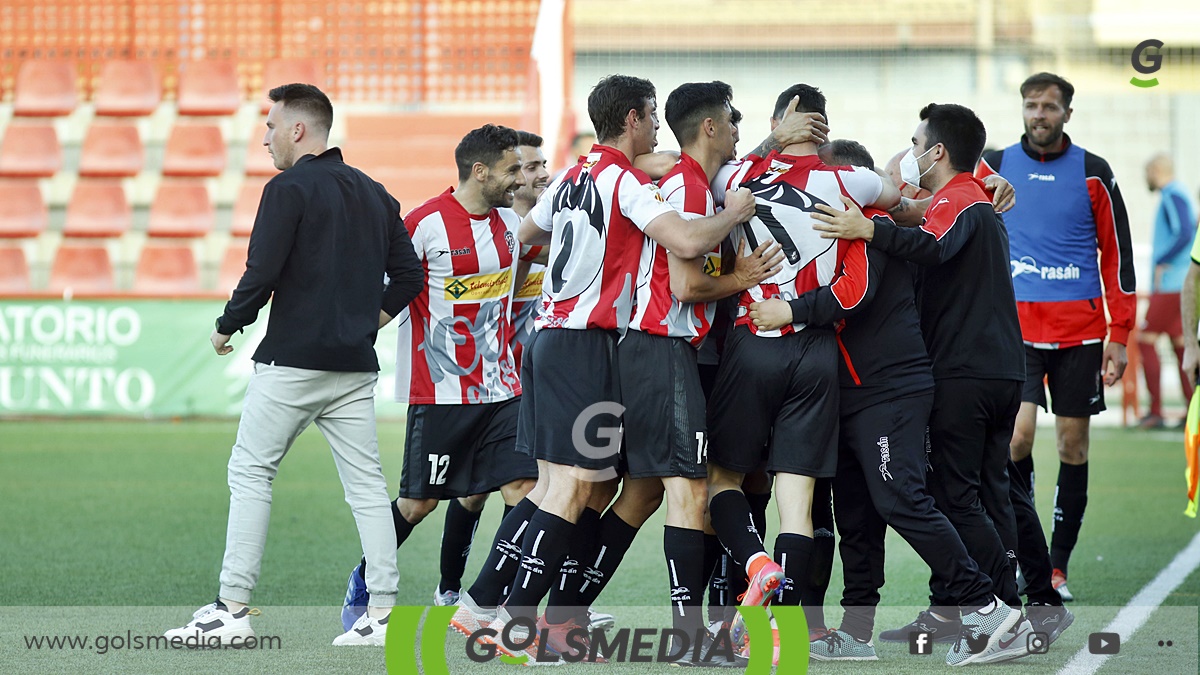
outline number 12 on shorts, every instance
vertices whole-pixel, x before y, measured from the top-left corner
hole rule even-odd
[[[445,484],[447,476],[446,476],[450,461],[449,455],[428,454],[428,460],[431,465],[431,471],[429,481],[429,485],[441,485]]]
[[[701,431],[697,431],[695,435],[697,442],[697,448],[696,452],[697,460],[696,464],[705,464],[707,459],[708,445],[708,441],[705,432]]]

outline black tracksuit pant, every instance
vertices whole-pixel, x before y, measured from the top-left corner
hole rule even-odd
[[[1020,401],[1021,383],[1017,381],[952,378],[937,380],[929,423],[930,463],[929,487],[937,506],[953,524],[971,556],[994,582],[993,593],[1013,608],[1021,605],[1015,584],[1017,531],[1008,472],[1009,446]],[[935,606],[954,605],[954,593],[934,582],[931,604]]]
[[[947,517],[939,512],[926,486],[925,429],[935,395],[923,394],[880,403],[841,417],[838,470],[834,482],[834,508],[839,535],[845,586],[842,603],[846,611],[841,627],[850,634],[865,639],[873,633],[874,614],[884,580],[884,536],[886,525],[897,531],[936,573],[956,605],[979,606],[991,601],[993,581],[978,567]]]

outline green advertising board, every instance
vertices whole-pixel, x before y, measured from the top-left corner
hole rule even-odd
[[[0,415],[181,417],[186,416],[237,416],[252,369],[251,355],[265,333],[268,307],[260,314],[259,321],[231,339],[235,352],[218,358],[209,341],[214,319],[223,312],[223,300],[145,300],[139,299],[67,300],[53,299],[0,299]],[[377,345],[382,371],[376,394],[379,416],[401,416],[405,406],[392,402],[396,339],[393,325],[381,332]]]

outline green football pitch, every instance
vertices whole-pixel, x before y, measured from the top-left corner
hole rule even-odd
[[[385,672],[384,649],[331,647],[329,642],[341,631],[337,616],[347,574],[360,555],[359,540],[328,449],[316,428],[300,436],[276,478],[269,536],[254,605],[263,609],[255,624],[258,634],[280,636],[276,649],[252,651],[185,651],[117,649],[115,637],[148,636],[185,623],[193,610],[214,598],[223,549],[228,498],[224,472],[237,422],[2,421],[0,431],[0,673],[206,673],[227,672],[288,673]],[[1193,539],[1200,522],[1184,517],[1182,433],[1098,429],[1093,430],[1090,496],[1087,518],[1070,568],[1077,621],[1047,653],[1002,666],[1006,672],[1057,672],[1145,586]],[[1192,574],[1099,672],[1195,673],[1200,574]],[[617,614],[618,625],[661,626],[668,622],[665,598],[667,575],[661,554],[662,512],[647,524],[596,607]],[[889,532],[883,599],[877,631],[907,622],[926,601],[928,569],[901,539]],[[442,509],[420,525],[399,553],[400,605],[430,604],[437,581]],[[811,664],[813,673],[920,673],[943,668],[944,645],[933,657],[910,656],[906,645],[877,643],[879,663]],[[1042,428],[1035,451],[1038,476],[1037,507],[1048,530],[1057,465],[1052,430]],[[400,475],[403,423],[385,420],[379,430],[385,471],[393,493]],[[484,559],[501,512],[501,501],[494,496],[486,509],[466,575],[468,582]],[[108,636],[109,650],[32,647],[30,639],[46,636]],[[511,672],[512,666],[472,664],[465,658],[462,639],[450,637],[445,644],[451,672]],[[662,664],[571,665],[557,672],[602,668],[631,673],[663,672]],[[833,626],[839,619],[840,567],[835,567],[826,613]],[[778,530],[772,515],[768,544]]]

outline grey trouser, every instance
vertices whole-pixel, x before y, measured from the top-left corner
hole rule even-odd
[[[386,482],[382,472],[376,434],[373,390],[379,374],[372,372],[331,372],[276,366],[256,362],[246,393],[237,436],[228,465],[230,501],[226,548],[220,579],[220,598],[247,604],[259,575],[269,519],[273,482],[282,459],[298,435],[314,421],[329,443],[357,526],[368,566],[366,581],[372,607],[393,607],[398,585],[395,532]]]

